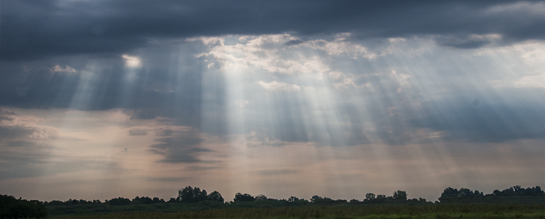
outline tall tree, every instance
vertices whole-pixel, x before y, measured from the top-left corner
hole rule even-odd
[[[177,201],[181,202],[190,203],[191,203],[208,200],[206,189],[201,191],[199,187],[192,188],[191,186],[187,186],[187,187],[181,190],[179,190]]]
[[[220,193],[216,191],[213,192],[208,195],[208,196],[207,200],[211,201],[224,202],[224,199]]]
[[[398,190],[393,193],[393,197],[395,201],[407,201],[407,193],[404,191]]]
[[[253,201],[255,200],[255,197],[251,196],[251,195],[246,193],[246,194],[237,193],[235,196],[234,201],[234,202],[238,202]]]
[[[365,199],[369,201],[375,200],[376,199],[376,195],[373,193],[368,193],[364,196],[366,197]]]

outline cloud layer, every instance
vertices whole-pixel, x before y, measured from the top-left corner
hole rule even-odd
[[[461,48],[473,48],[496,43],[502,44],[534,39],[544,39],[545,33],[540,26],[545,20],[545,5],[539,1],[443,1],[439,2],[429,1],[408,2],[404,1],[348,1],[341,3],[334,1],[284,1],[280,2],[250,1],[213,2],[203,1],[196,2],[162,1],[160,5],[147,2],[108,1],[76,2],[59,0],[44,2],[20,1],[7,1],[2,4],[2,45],[0,57],[4,60],[29,60],[61,55],[94,54],[119,54],[154,44],[157,39],[171,39],[202,36],[278,34],[288,32],[303,38],[347,32],[353,33],[355,38],[376,39],[418,36],[435,36],[440,45]],[[299,41],[289,41],[293,44]]]
[[[375,192],[388,193],[398,188],[431,199],[445,187],[470,187],[484,191],[489,187],[502,188],[518,184],[533,186],[542,182],[545,111],[545,45],[544,41],[545,5],[542,1],[199,1],[190,2],[163,1],[159,4],[142,1],[17,1],[5,0],[0,8],[0,193],[24,194],[39,198],[79,198],[78,193],[88,199],[143,195],[169,197],[183,184],[217,190],[228,196],[237,192],[263,193],[270,197],[325,195],[334,198],[359,198],[358,193]]]

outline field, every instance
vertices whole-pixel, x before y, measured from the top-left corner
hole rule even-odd
[[[290,207],[248,208],[222,209],[215,209],[192,211],[170,212],[118,212],[102,214],[84,215],[72,215],[54,216],[49,218],[62,219],[115,219],[113,218],[152,219],[209,218],[251,218],[264,219],[305,218],[358,219],[416,219],[420,218],[425,219],[456,218],[487,219],[522,218],[545,219],[545,205],[541,204],[442,204],[438,205],[405,206],[397,205],[378,205],[366,206],[362,205],[356,206],[312,206]]]

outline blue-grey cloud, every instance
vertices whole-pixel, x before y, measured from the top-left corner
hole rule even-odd
[[[538,1],[389,1],[345,1],[341,3],[334,1],[242,1],[218,2],[199,1],[193,2],[163,1],[159,4],[142,1],[118,1],[69,2],[61,1],[36,2],[32,1],[4,1],[1,10],[1,59],[5,60],[38,59],[51,56],[81,54],[115,54],[124,53],[153,43],[154,38],[179,38],[199,36],[214,36],[232,34],[249,34],[253,35],[291,32],[303,36],[349,32],[354,33],[360,38],[403,37],[425,35],[445,35],[470,36],[474,34],[500,34],[506,42],[533,39],[543,39],[545,35],[543,28],[539,28],[544,21],[542,2]],[[441,41],[441,44],[458,47],[474,47],[480,43],[457,43],[455,38],[453,43]],[[102,13],[90,13],[90,11],[99,11]]]
[[[4,109],[0,108],[0,120],[5,120],[10,121],[14,120],[15,114],[15,113],[7,109]]]
[[[542,125],[545,121],[545,117],[542,113],[545,107],[539,100],[511,100],[507,93],[514,91],[512,90],[507,90],[500,93],[504,93],[503,98],[509,100],[509,102],[505,102],[492,99],[479,99],[479,104],[473,104],[476,102],[470,98],[447,101],[440,101],[433,103],[429,103],[429,108],[425,111],[424,115],[421,119],[409,121],[413,127],[423,127],[438,131],[444,131],[443,139],[448,141],[471,142],[502,142],[520,139],[541,139],[545,138],[545,127]],[[543,91],[532,91],[534,92],[543,93]],[[513,95],[515,99],[517,95]]]
[[[170,163],[191,163],[210,162],[199,158],[199,153],[208,153],[213,151],[209,149],[199,147],[204,140],[203,138],[196,136],[196,132],[182,132],[169,130],[172,132],[169,136],[171,137],[160,138],[156,139],[159,143],[151,145],[149,150],[154,153],[159,154],[165,157],[159,161],[161,162]]]

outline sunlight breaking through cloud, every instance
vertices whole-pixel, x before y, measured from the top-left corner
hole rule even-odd
[[[229,196],[237,192],[266,195],[275,198],[325,196],[333,198],[360,199],[367,192],[388,194],[397,188],[433,201],[444,187],[469,187],[483,191],[520,184],[524,187],[542,185],[545,123],[545,45],[542,25],[545,20],[542,2],[420,2],[337,4],[316,1],[311,8],[303,2],[255,2],[251,4],[184,2],[165,2],[160,7],[133,1],[130,6],[115,1],[68,1],[48,3],[12,1],[2,5],[2,32],[0,52],[0,193],[39,199],[103,199],[121,196],[130,197],[146,195],[167,198],[185,185],[211,188]],[[454,9],[465,12],[459,17]]]
[[[141,62],[139,57],[126,55],[122,55],[122,58],[125,59],[125,65],[128,67],[132,68],[136,68],[141,67]]]

